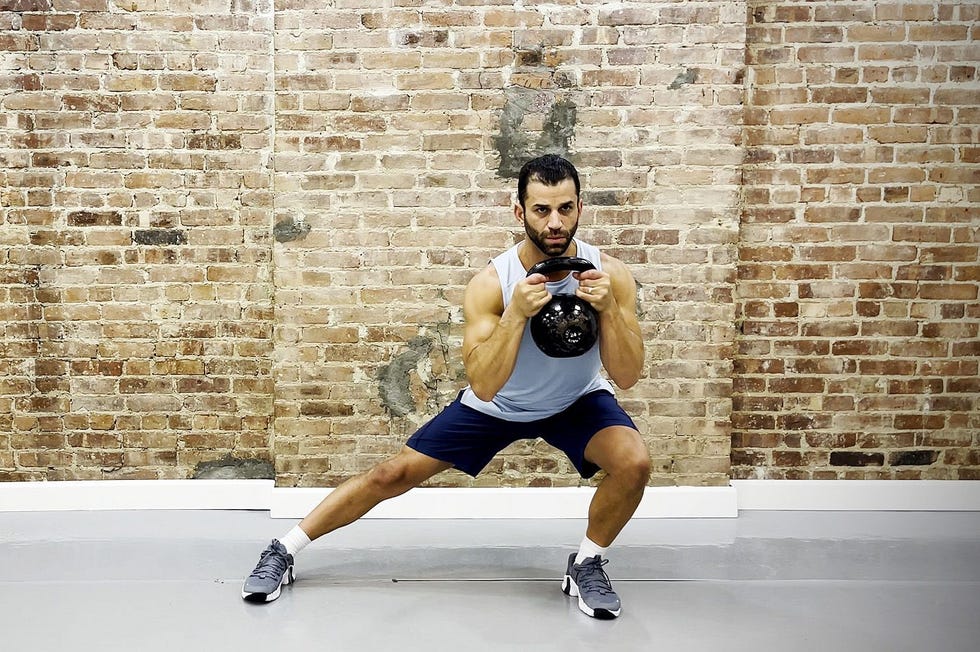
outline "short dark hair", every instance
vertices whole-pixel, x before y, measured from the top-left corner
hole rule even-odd
[[[560,156],[553,154],[547,154],[527,161],[522,167],[519,174],[518,191],[519,203],[523,208],[527,193],[527,186],[530,181],[535,180],[547,185],[556,185],[566,179],[573,179],[577,198],[580,193],[580,183],[577,171],[572,163]]]

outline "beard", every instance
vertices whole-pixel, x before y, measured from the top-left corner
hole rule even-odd
[[[525,220],[525,232],[528,238],[541,252],[550,257],[556,257],[564,255],[571,243],[573,237],[577,230],[578,225],[577,221],[571,230],[554,232],[547,229],[542,232],[533,232]],[[555,238],[560,238],[562,239],[548,242],[548,237]]]

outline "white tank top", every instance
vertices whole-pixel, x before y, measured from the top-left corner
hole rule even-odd
[[[542,419],[562,411],[584,394],[601,389],[613,392],[612,384],[600,375],[601,365],[598,342],[588,351],[580,356],[569,358],[550,358],[540,351],[530,335],[530,319],[525,326],[515,366],[511,376],[489,403],[477,397],[469,386],[465,388],[461,400],[463,404],[486,414],[511,421],[526,422]],[[511,302],[514,286],[527,276],[527,272],[518,256],[518,244],[491,260],[498,274],[505,308]],[[601,271],[599,248],[575,239],[577,256],[588,260]],[[573,293],[578,286],[578,282],[570,272],[563,280],[545,285],[550,293]]]

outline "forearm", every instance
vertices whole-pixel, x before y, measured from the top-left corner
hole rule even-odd
[[[607,373],[617,386],[624,389],[631,387],[638,381],[642,373],[644,354],[644,347],[641,334],[637,328],[623,317],[619,309],[601,312],[599,334],[600,356]]]
[[[464,362],[467,375],[470,385],[477,397],[485,401],[491,400],[509,378],[515,365],[526,321],[519,311],[507,308],[488,338],[470,350]]]

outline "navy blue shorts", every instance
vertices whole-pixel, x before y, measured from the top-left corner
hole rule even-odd
[[[456,468],[474,477],[505,447],[518,440],[540,438],[556,448],[564,452],[583,478],[591,478],[600,468],[585,459],[585,448],[595,434],[606,427],[620,425],[636,429],[634,422],[623,410],[613,395],[605,390],[598,390],[583,396],[562,412],[547,418],[530,422],[513,422],[482,413],[461,403],[459,396],[439,414],[414,433],[405,444],[409,447],[428,456],[451,464]]]

